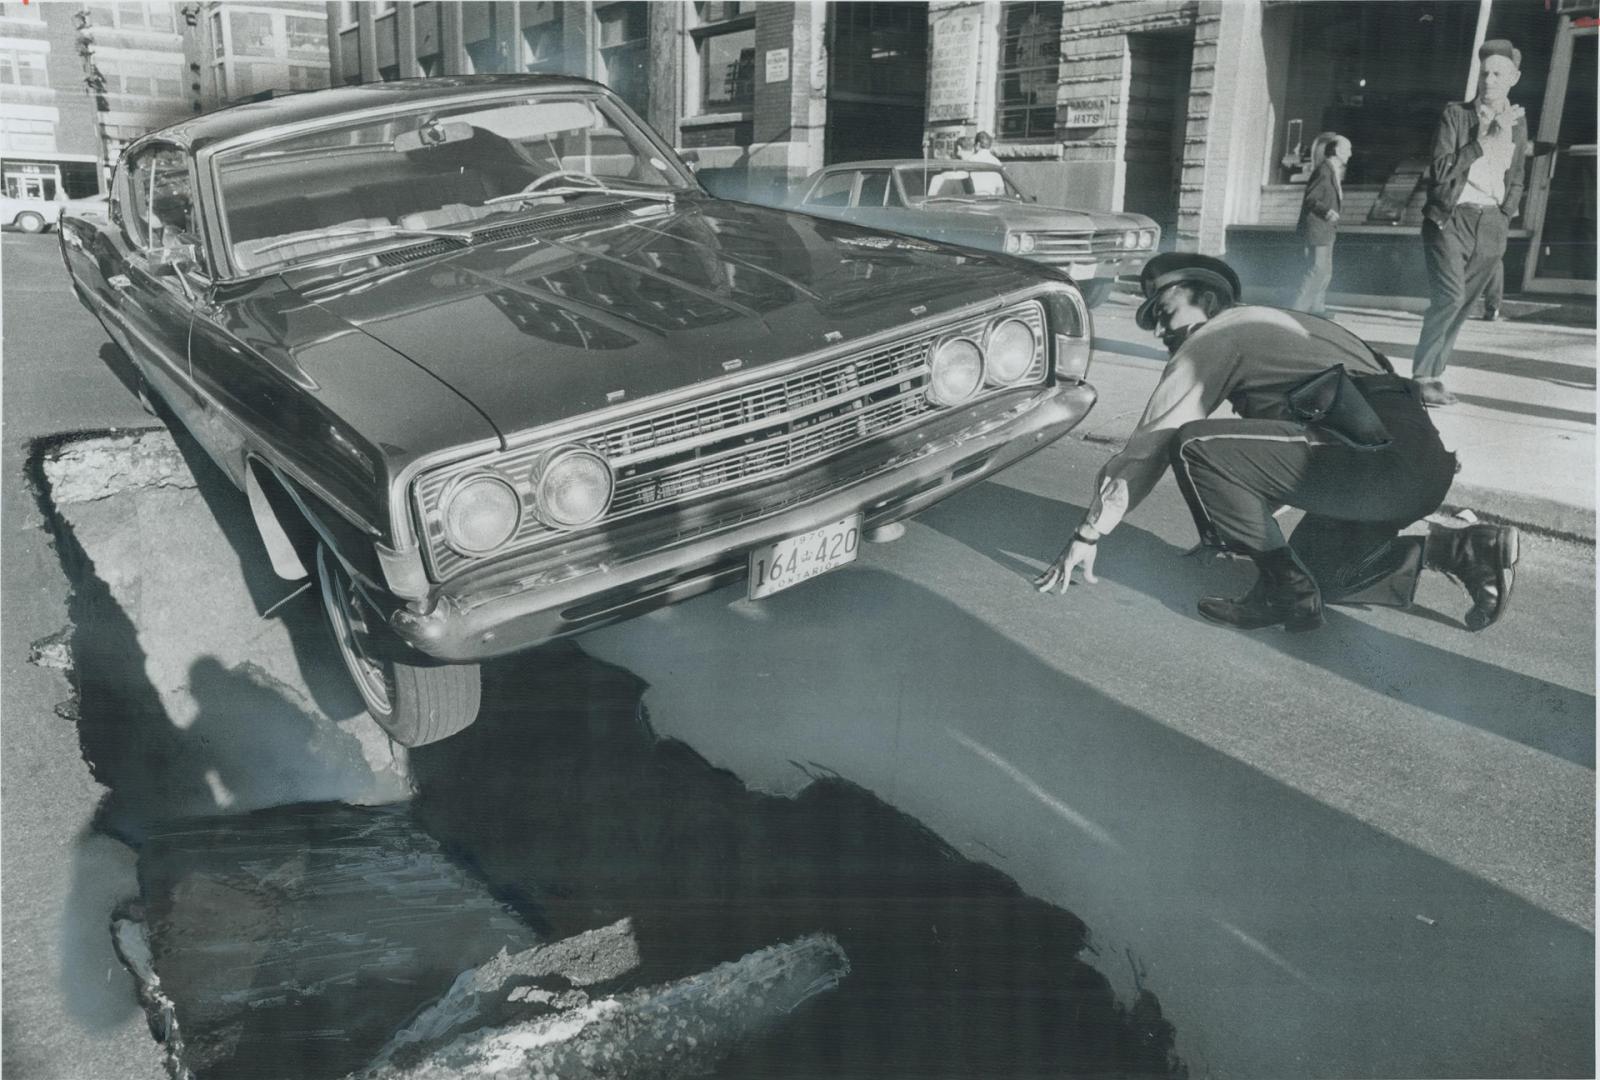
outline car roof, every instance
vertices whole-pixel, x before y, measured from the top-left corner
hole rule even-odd
[[[948,159],[883,159],[875,160],[845,162],[827,166],[821,171],[828,172],[876,168],[923,167],[930,169],[985,167],[994,168],[993,163]]]
[[[604,88],[592,80],[568,76],[523,74],[512,75],[452,76],[374,82],[300,93],[235,105],[189,119],[151,133],[151,137],[175,142],[193,150],[253,133],[371,110],[469,98],[498,90],[598,90]]]

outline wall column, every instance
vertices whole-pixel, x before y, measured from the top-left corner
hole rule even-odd
[[[409,78],[418,77],[421,73],[416,43],[414,3],[410,0],[398,0],[394,17],[397,31],[396,45],[400,78]]]

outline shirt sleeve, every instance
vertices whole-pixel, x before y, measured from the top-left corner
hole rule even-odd
[[[1236,377],[1239,355],[1232,345],[1228,334],[1192,338],[1166,368],[1152,395],[1141,420],[1122,451],[1111,458],[1097,476],[1095,495],[1085,522],[1101,535],[1110,531],[1147,496],[1166,469],[1172,441],[1182,424],[1207,418],[1225,399]]]

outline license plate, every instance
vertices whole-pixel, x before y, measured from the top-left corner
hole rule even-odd
[[[855,560],[859,551],[861,515],[857,514],[803,534],[752,550],[750,555],[748,597],[754,601],[820,575]]]

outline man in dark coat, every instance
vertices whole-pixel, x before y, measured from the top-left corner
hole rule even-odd
[[[1352,145],[1346,137],[1330,132],[1316,140],[1325,155],[1308,182],[1298,223],[1298,231],[1305,246],[1308,267],[1292,307],[1316,315],[1326,315],[1326,295],[1332,276],[1332,256],[1342,209],[1342,180],[1352,153]]]
[[[1454,405],[1455,400],[1441,380],[1458,333],[1479,296],[1483,294],[1505,252],[1510,220],[1519,212],[1528,139],[1523,110],[1509,102],[1508,93],[1520,78],[1521,53],[1507,40],[1490,40],[1481,47],[1479,87],[1475,100],[1449,104],[1441,115],[1424,181],[1426,196],[1422,236],[1432,295],[1415,352],[1413,372],[1428,406]]]
[[[1520,539],[1515,527],[1483,524],[1464,514],[1431,525],[1427,536],[1400,535],[1403,528],[1437,511],[1451,484],[1456,466],[1420,401],[1415,383],[1394,374],[1384,356],[1334,322],[1294,311],[1237,303],[1239,278],[1225,262],[1208,256],[1173,252],[1150,259],[1141,276],[1146,300],[1135,316],[1141,328],[1157,332],[1173,355],[1127,445],[1102,467],[1089,511],[1062,553],[1034,583],[1043,592],[1067,590],[1074,566],[1092,583],[1096,546],[1147,495],[1170,463],[1205,545],[1245,555],[1257,563],[1259,580],[1240,598],[1205,597],[1198,604],[1202,618],[1239,629],[1311,630],[1323,624],[1323,602],[1408,607],[1423,568],[1447,573],[1465,587],[1472,604],[1464,621],[1476,631],[1498,620],[1509,602]],[[1303,418],[1289,392],[1333,370],[1353,400],[1313,419]],[[1286,504],[1307,511],[1288,542],[1280,531],[1275,511]],[[1231,403],[1239,419],[1210,418],[1224,400]],[[1365,411],[1356,423],[1345,422],[1348,405]]]

